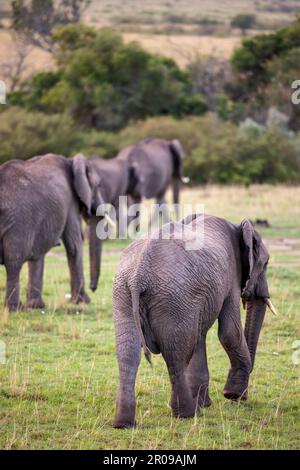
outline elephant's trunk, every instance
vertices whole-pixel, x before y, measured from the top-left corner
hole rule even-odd
[[[255,299],[247,302],[246,318],[245,329],[245,336],[248,347],[250,353],[252,365],[252,370],[254,365],[256,350],[260,333],[261,328],[264,320],[266,309],[266,304],[265,300],[261,299]]]
[[[97,288],[100,274],[101,258],[102,246],[102,242],[97,236],[96,230],[98,219],[95,215],[92,215],[90,219],[89,228],[89,247],[90,269],[90,289],[94,292]]]

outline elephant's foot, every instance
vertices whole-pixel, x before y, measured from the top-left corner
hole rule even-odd
[[[82,291],[78,294],[74,295],[73,294],[71,299],[72,303],[77,304],[83,303],[88,304],[90,303],[90,299],[88,295],[84,292],[86,291]]]
[[[246,388],[242,387],[233,387],[227,386],[226,388],[225,386],[223,393],[225,398],[235,401],[238,400],[247,400],[248,396],[248,391],[246,386]]]
[[[172,411],[172,413],[175,418],[185,419],[194,417],[197,411],[196,401],[192,401],[188,400],[189,401],[179,403],[175,401],[172,399],[171,405]]]
[[[178,409],[179,408],[173,409],[172,408],[172,413],[175,418],[184,419],[193,418],[195,415],[197,411],[196,405],[191,408],[188,408],[186,407]]]
[[[127,421],[116,419],[114,422],[113,427],[117,429],[128,429],[136,427],[136,422],[134,421]]]
[[[240,369],[235,372],[230,371],[226,384],[223,391],[224,396],[228,399],[233,400],[247,400],[248,396],[248,389],[249,373]]]
[[[211,406],[211,400],[209,394],[208,384],[203,384],[203,385],[191,387],[192,391],[193,398],[196,400],[198,409],[199,408],[207,407]]]
[[[40,297],[36,298],[28,299],[25,305],[25,308],[28,309],[41,309],[45,308],[45,304],[42,298]]]
[[[120,429],[125,428],[132,428],[136,427],[135,414],[135,404],[128,404],[124,402],[121,405],[117,406],[117,411],[113,426],[116,428]]]
[[[9,312],[20,312],[24,310],[24,305],[20,302],[16,303],[12,302],[7,302],[5,305]]]
[[[204,394],[200,394],[198,398],[197,399],[197,404],[199,408],[210,407],[212,403],[212,402],[209,395],[208,391]]]

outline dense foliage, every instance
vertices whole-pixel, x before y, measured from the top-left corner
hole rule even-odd
[[[151,118],[132,124],[118,133],[79,130],[69,117],[61,115],[49,115],[12,108],[0,114],[0,139],[2,143],[0,150],[0,164],[9,158],[27,159],[32,156],[49,152],[61,153],[67,156],[71,156],[80,151],[88,156],[97,155],[107,158],[115,156],[119,150],[129,144],[150,136],[156,136],[168,139],[179,138],[186,151],[185,172],[191,179],[192,183],[240,183],[244,184],[268,182],[282,182],[293,183],[300,182],[300,139],[283,130],[276,120],[269,120],[268,126],[259,126],[251,121],[238,126],[228,121],[224,122],[212,114],[202,117],[188,117],[181,120],[170,117]]]
[[[231,60],[235,75],[233,82],[227,85],[228,96],[236,102],[243,103],[244,115],[250,115],[261,122],[265,120],[268,109],[272,106],[276,106],[279,111],[286,113],[289,118],[289,126],[294,130],[300,130],[300,107],[292,104],[291,99],[292,92],[291,87],[292,82],[300,77],[300,18],[288,27],[280,29],[270,34],[261,34],[245,40],[240,48],[235,51]]]
[[[300,77],[300,19],[290,26],[269,34],[260,35],[244,40],[241,47],[233,54],[231,65],[220,59],[199,57],[183,71],[173,61],[148,53],[136,42],[125,44],[121,36],[110,28],[98,30],[82,25],[70,25],[57,29],[53,37],[56,47],[54,56],[57,65],[55,70],[37,73],[9,96],[9,106],[0,110],[0,162],[13,158],[27,158],[40,153],[55,152],[70,156],[80,151],[88,155],[98,155],[108,158],[113,157],[123,147],[146,137],[155,136],[171,139],[176,138],[181,140],[186,152],[185,170],[194,183],[244,183],[281,182],[300,183],[300,107],[291,103],[291,83]]]
[[[57,47],[55,57],[58,67],[56,72],[43,72],[34,76],[30,82],[24,84],[23,89],[11,96],[11,102],[31,110],[37,110],[47,113],[68,113],[77,123],[86,127],[104,130],[116,130],[122,128],[130,121],[158,115],[173,115],[179,117],[189,114],[203,114],[206,110],[206,105],[201,95],[193,95],[191,82],[188,74],[180,69],[173,60],[158,57],[147,52],[138,43],[125,44],[119,34],[108,28],[97,31],[91,27],[70,25],[58,30],[54,37]]]

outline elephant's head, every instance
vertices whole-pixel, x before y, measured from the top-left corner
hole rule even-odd
[[[99,218],[97,218],[96,213],[97,209],[100,205],[105,203],[105,196],[100,175],[92,161],[88,160],[83,155],[79,154],[73,158],[73,165],[74,187],[77,194],[84,207],[83,214],[89,226],[89,243],[90,265],[90,287],[92,291],[95,291],[97,287],[100,274],[101,254],[101,242],[98,238],[96,232],[97,223],[99,222]]]
[[[244,220],[240,226],[240,243],[242,263],[242,296],[243,304],[246,305],[246,314],[245,335],[252,361],[252,369],[254,364],[256,350],[260,332],[263,322],[267,305],[275,314],[276,312],[270,300],[266,274],[267,266],[269,258],[268,252],[259,234],[254,229],[250,221]]]

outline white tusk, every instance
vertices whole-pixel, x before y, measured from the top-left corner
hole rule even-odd
[[[188,184],[190,182],[190,178],[188,177],[182,177],[181,180],[183,184]]]
[[[266,304],[274,315],[277,316],[278,314],[274,306],[269,298],[267,298],[265,302],[266,302]]]
[[[104,217],[107,222],[111,227],[115,229],[116,228],[116,224],[112,219],[106,212],[104,216]]]

